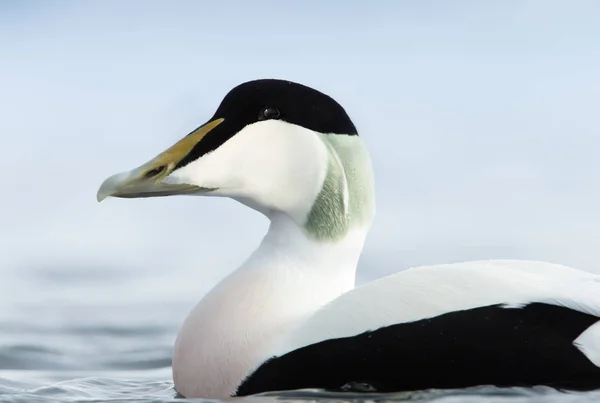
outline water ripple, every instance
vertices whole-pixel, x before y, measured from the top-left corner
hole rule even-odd
[[[0,402],[110,402],[128,401],[155,402],[175,401],[175,393],[171,382],[165,381],[130,380],[107,378],[92,377],[58,382],[50,385],[27,389],[2,384],[6,380],[0,379]]]

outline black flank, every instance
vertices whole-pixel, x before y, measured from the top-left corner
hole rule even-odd
[[[506,308],[496,305],[448,313],[432,318],[385,327],[352,337],[328,340],[301,348],[279,357],[275,357],[263,364],[240,385],[236,395],[240,396],[269,391],[311,388],[340,391],[354,384],[371,391],[388,392],[430,389],[450,389],[492,384],[500,387],[541,385],[570,390],[587,390],[600,388],[600,369],[590,362],[572,343],[582,332],[597,321],[597,317],[563,307],[540,303],[533,303],[521,308]]]

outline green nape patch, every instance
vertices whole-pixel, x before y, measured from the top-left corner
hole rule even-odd
[[[316,199],[307,217],[305,228],[309,234],[318,240],[327,241],[335,241],[344,237],[352,226],[368,225],[374,216],[374,194],[371,163],[369,156],[360,138],[356,137],[329,135],[322,135],[321,138],[328,150],[328,167],[323,186]],[[345,187],[347,187],[348,199],[344,200]],[[349,206],[344,206],[346,201]]]

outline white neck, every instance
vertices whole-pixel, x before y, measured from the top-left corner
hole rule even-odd
[[[241,267],[210,291],[194,309],[183,324],[176,342],[173,360],[173,373],[176,389],[186,397],[224,398],[234,393],[239,383],[257,365],[271,356],[271,350],[290,328],[322,306],[354,287],[356,266],[365,240],[366,230],[354,229],[341,240],[334,243],[317,242],[309,238],[304,230],[286,215],[280,213],[271,217],[271,225],[260,246]]]
[[[354,287],[356,268],[374,212],[374,199],[370,158],[358,136],[319,135],[302,131],[303,138],[315,145],[314,150],[325,150],[324,156],[320,186],[310,182],[316,175],[305,176],[307,186],[303,188],[302,181],[295,181],[296,187],[287,190],[296,194],[301,199],[312,189],[321,189],[316,195],[309,195],[313,200],[312,207],[306,210],[304,219],[299,219],[297,214],[270,208],[259,209],[253,200],[238,200],[262,212],[271,220],[268,232],[258,248],[241,267],[210,291],[192,311],[182,326],[176,342],[173,360],[173,373],[176,389],[186,397],[225,398],[234,394],[241,381],[262,362],[277,353],[281,353],[282,345],[291,349],[298,346],[285,346],[286,335],[318,309]]]

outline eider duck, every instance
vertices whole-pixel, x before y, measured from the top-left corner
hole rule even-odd
[[[561,389],[586,390],[600,387],[600,275],[549,263],[511,260],[478,261],[411,268],[355,287],[355,271],[375,210],[373,175],[369,153],[345,109],[331,97],[311,87],[284,80],[262,79],[239,84],[226,95],[210,119],[161,154],[133,170],[111,176],[102,183],[97,194],[98,202],[108,197],[137,198],[179,195],[229,197],[265,215],[271,223],[260,245],[241,266],[206,294],[186,318],[175,342],[172,366],[175,389],[185,397],[221,398],[303,388],[385,392],[492,385],[503,387],[544,385]]]

